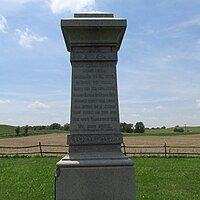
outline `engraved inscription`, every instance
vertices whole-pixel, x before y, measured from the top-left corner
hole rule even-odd
[[[87,55],[82,53],[72,53],[71,56],[70,60],[73,61],[77,61],[82,60],[80,61],[88,60],[86,61],[91,60],[108,60],[113,61],[117,60],[117,54],[115,53],[106,53],[108,54],[102,53],[88,53]]]
[[[82,134],[86,133],[95,134],[100,133],[109,134],[119,132],[119,118],[118,103],[117,92],[116,75],[116,71],[115,62],[72,62],[73,67],[72,78],[72,94],[71,117],[71,123],[70,125],[71,133],[78,133]]]
[[[73,61],[108,61],[117,61],[117,55],[116,48],[114,47],[86,47],[78,48],[74,47],[72,52],[71,55],[70,60]]]
[[[68,135],[68,144],[78,145],[81,144],[121,144],[123,139],[122,136],[122,134],[116,133],[114,134],[97,134],[99,135],[93,134],[80,134]]]
[[[89,20],[89,23],[88,20],[81,20],[81,26],[83,26],[100,27],[102,26],[107,27],[105,26],[110,27],[123,26],[124,24],[124,20],[122,19],[116,20],[110,19],[92,20],[93,19]],[[68,25],[71,26],[78,26],[79,28],[80,24],[80,21],[77,19],[78,20],[68,21]],[[62,21],[63,25],[64,25],[65,21]],[[81,37],[80,35],[79,37]]]

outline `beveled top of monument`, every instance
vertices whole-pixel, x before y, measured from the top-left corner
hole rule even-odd
[[[122,18],[114,18],[114,16],[112,13],[100,12],[84,12],[80,13],[76,13],[74,14],[74,18],[61,19],[61,27],[65,27],[68,29],[74,27],[72,28],[80,27],[84,28],[89,27],[125,27],[127,26],[127,22],[126,19]]]
[[[84,12],[82,13],[75,13],[73,18],[61,19],[61,27],[62,31],[68,51],[71,52],[72,47],[79,46],[115,46],[117,50],[119,50],[123,36],[124,35],[127,24],[127,23],[126,19],[120,18],[114,18],[114,15],[112,13],[100,12]]]
[[[114,17],[113,13],[99,12],[83,12],[79,13],[75,13],[74,15],[74,18],[112,18]]]

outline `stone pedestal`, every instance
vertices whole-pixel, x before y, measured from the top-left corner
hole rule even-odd
[[[70,58],[72,66],[72,84],[71,109],[70,134],[67,139],[69,146],[69,156],[65,156],[62,160],[57,163],[56,182],[56,200],[62,200],[134,200],[136,199],[134,181],[134,169],[132,161],[123,155],[121,151],[121,145],[123,138],[119,130],[119,119],[118,100],[116,71],[117,55],[126,27],[126,20],[115,18],[109,13],[76,13],[73,19],[61,20],[61,27],[67,48],[70,53]]]

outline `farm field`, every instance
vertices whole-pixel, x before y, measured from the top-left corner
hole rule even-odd
[[[152,155],[161,157],[165,155],[165,150],[164,145],[167,144],[166,155],[174,156],[180,156],[182,153],[182,156],[200,156],[200,133],[195,135],[190,135],[168,136],[134,136],[124,137],[124,142],[126,149],[122,148],[123,153],[124,151],[129,156],[138,156],[145,155],[147,156]],[[38,135],[22,137],[17,137],[0,139],[0,155],[14,155],[16,156],[21,155],[25,155],[40,156],[42,155],[41,151],[45,152],[44,156],[50,156],[54,155],[61,156],[66,154],[68,150],[66,147],[67,141],[67,133],[54,133],[52,134]],[[21,149],[15,148],[16,149],[10,148],[5,147],[24,147],[27,146],[35,146],[30,148],[19,148]],[[46,146],[44,145],[60,145],[58,146]],[[40,143],[42,146],[41,148],[39,147]],[[134,148],[130,147],[134,145]],[[177,148],[175,147],[180,146]],[[62,153],[55,153],[60,152]]]
[[[11,136],[15,136],[15,127],[14,126],[4,125],[0,125],[0,138],[9,137]]]
[[[174,128],[170,128],[162,129],[161,128],[147,129],[145,131],[145,133],[124,133],[125,136],[142,136],[140,135],[147,136],[168,136],[181,135],[185,135],[200,134],[200,127],[196,126],[197,127],[186,127],[186,129],[185,131],[185,127],[181,127],[184,129],[184,132],[173,132]]]
[[[137,200],[153,200],[157,199],[162,200],[189,200],[187,199],[196,200],[200,199],[199,183],[200,177],[200,158],[134,158],[136,169],[136,178]],[[33,200],[37,199],[44,200],[54,200],[54,184],[55,164],[61,158],[55,157],[47,157],[43,158],[35,157],[33,158],[0,158],[1,162],[0,163],[0,199],[13,200]]]
[[[124,143],[127,145],[162,145],[166,142],[169,145],[182,145],[193,146],[197,145],[198,147],[200,144],[200,134],[195,134],[197,135],[190,135],[170,136],[134,136],[124,137]],[[54,133],[50,134],[40,135],[30,136],[20,137],[8,138],[4,138],[0,139],[0,146],[4,145],[7,146],[19,146],[36,145],[40,142],[43,144],[51,144],[62,145],[66,145],[66,140],[67,134],[65,133]]]
[[[132,136],[124,137],[124,143],[126,146],[125,150],[123,147],[122,151],[128,153],[127,155],[129,156],[152,155],[157,156],[172,155],[192,156],[200,155],[200,134],[193,134],[189,135],[179,135],[169,136],[171,135],[163,136],[152,135]],[[0,155],[33,155],[38,156],[42,155],[41,151],[44,152],[54,152],[52,153],[45,153],[45,156],[50,156],[55,155],[60,156],[66,154],[68,150],[66,147],[67,141],[67,133],[58,132],[56,133],[46,134],[15,137],[5,138],[0,138]],[[21,149],[5,148],[7,146],[13,147],[36,146],[28,149]],[[43,145],[61,145],[64,147],[54,147],[50,146],[50,147]],[[166,151],[166,155],[164,146],[166,142],[167,147]],[[129,147],[131,145],[137,146],[137,148],[133,148]],[[43,144],[40,150],[39,143]],[[55,152],[63,152],[65,153],[58,154]],[[149,148],[144,146],[152,146]],[[180,146],[177,148],[175,147]]]

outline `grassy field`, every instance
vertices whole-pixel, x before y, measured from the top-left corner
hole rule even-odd
[[[187,126],[186,131],[182,132],[174,132],[173,130],[174,128],[158,129],[147,129],[146,128],[145,133],[123,133],[125,137],[126,136],[142,136],[140,135],[147,136],[165,136],[182,135],[199,134],[200,134],[200,127],[196,126],[197,127],[188,127]],[[184,129],[185,131],[185,128]]]
[[[181,135],[185,135],[200,134],[200,127],[196,126],[198,127],[187,127],[186,132],[182,132],[182,133],[173,131],[173,128],[159,129],[146,129],[145,133],[123,133],[124,136],[166,136]],[[0,125],[0,138],[14,137],[16,136],[15,132],[15,128],[17,127],[6,125]],[[66,131],[62,130],[29,130],[28,135],[40,135],[54,133],[67,133]],[[23,134],[23,130],[21,130],[22,136]]]
[[[16,137],[15,128],[17,127],[13,126],[5,125],[0,125],[0,138]],[[62,130],[57,130],[53,129],[55,130],[29,130],[28,132],[28,136],[35,135],[40,135],[53,133],[57,132],[55,133],[67,133],[66,131]],[[22,137],[23,135],[24,137],[23,133],[23,130],[21,130]]]
[[[199,200],[200,198],[199,182],[200,178],[200,158],[135,158],[136,172],[137,196],[137,200],[188,200]],[[38,200],[36,199],[45,200],[54,200],[54,184],[55,164],[60,158],[51,157],[41,158],[0,158],[0,199],[13,200]]]
[[[14,126],[4,125],[0,125],[0,138],[12,136],[15,136],[15,127]]]

